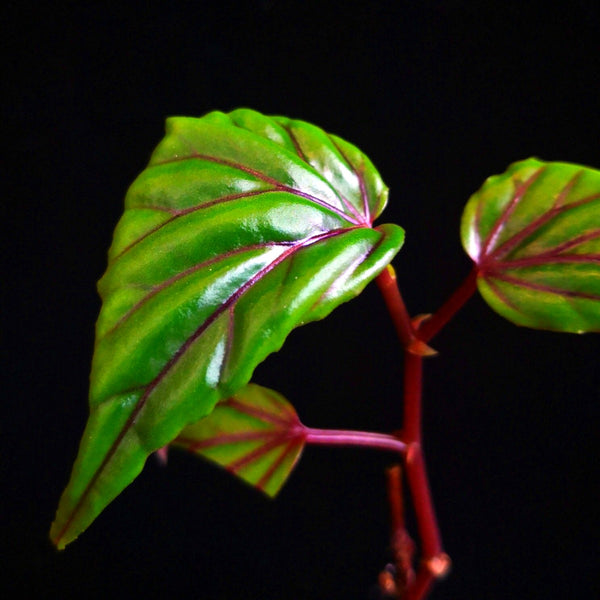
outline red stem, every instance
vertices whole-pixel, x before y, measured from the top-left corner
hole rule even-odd
[[[389,264],[375,280],[381,292],[401,342],[404,348],[408,348],[415,339],[414,330],[407,310],[397,285],[397,281],[395,271]]]
[[[404,349],[405,370],[404,375],[403,438],[409,446],[405,455],[405,472],[412,498],[422,547],[422,561],[416,577],[403,595],[408,600],[423,600],[435,579],[446,574],[450,566],[450,558],[443,552],[440,535],[427,476],[425,461],[422,449],[422,365],[425,343],[440,331],[472,295],[476,288],[478,270],[476,266],[453,294],[431,318],[423,322],[416,332],[397,286],[393,269],[388,268],[378,276],[377,281]],[[397,523],[401,517],[397,515],[391,521]],[[399,510],[394,505],[391,510]],[[420,352],[418,343],[422,344]]]
[[[402,597],[414,582],[413,558],[415,546],[405,527],[404,510],[402,469],[400,465],[395,465],[386,470],[388,496],[392,526],[391,547],[393,551],[396,570],[394,581],[393,591],[398,597]]]
[[[404,396],[403,437],[407,443],[420,443],[421,439],[421,408],[422,386],[422,365],[423,361],[422,357],[405,350],[404,357],[405,366],[404,377]]]
[[[387,469],[386,474],[387,479],[388,497],[391,510],[392,531],[397,532],[405,528],[404,508],[404,504],[402,492],[402,469],[400,465],[395,465]]]
[[[432,317],[424,321],[419,328],[417,334],[418,338],[424,342],[428,341],[436,335],[450,320],[474,293],[476,289],[476,284],[478,273],[478,267],[475,265],[469,274],[455,291],[443,305],[438,310]]]
[[[400,592],[405,600],[423,600],[435,579],[446,574],[450,566],[450,560],[443,550],[427,476],[424,456],[422,450],[422,358],[430,349],[424,344],[438,333],[475,291],[478,270],[475,266],[459,287],[434,315],[415,330],[399,290],[393,268],[389,265],[376,279],[404,349],[405,364],[404,379],[404,409],[402,438],[393,435],[365,432],[303,428],[304,442],[312,444],[369,447],[399,452],[404,458],[406,476],[413,501],[422,548],[422,561],[416,577],[402,577],[408,584],[408,588]],[[389,496],[394,533],[404,533],[403,503],[396,497],[401,493],[397,490]],[[409,540],[402,542],[403,555],[410,545]],[[404,566],[405,575],[409,573],[409,568]]]
[[[441,540],[427,477],[424,457],[419,443],[411,445],[405,460],[405,470],[414,505],[422,548],[424,561],[437,556],[442,552]]]
[[[426,597],[427,594],[430,590],[434,580],[433,576],[422,566],[418,571],[413,584],[408,591],[406,598],[406,600],[420,600]]]
[[[404,456],[407,446],[403,441],[393,435],[379,433],[358,431],[308,428],[303,426],[303,432],[305,443],[316,445],[339,446],[359,446],[396,452]]]

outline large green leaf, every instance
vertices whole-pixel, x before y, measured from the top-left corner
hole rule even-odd
[[[275,496],[290,474],[302,452],[305,443],[306,429],[301,423],[294,409],[288,401],[275,391],[253,384],[248,384],[232,397],[218,403],[211,414],[184,428],[172,444],[197,454],[218,464],[270,496]]]
[[[96,326],[96,342],[91,375],[90,415],[68,486],[64,491],[50,535],[60,549],[87,527],[101,511],[140,472],[148,455],[172,441],[184,427],[210,413],[217,402],[246,386],[255,367],[270,353],[279,349],[293,327],[324,317],[341,303],[352,298],[389,263],[403,243],[403,230],[395,225],[371,226],[386,204],[387,189],[369,159],[354,146],[307,123],[280,117],[270,118],[244,108],[229,114],[214,112],[202,118],[172,118],[167,121],[167,134],[152,155],[149,166],[128,189],[124,214],[115,231],[107,271],[98,285],[104,303]]]
[[[600,171],[572,164],[543,162],[536,159],[529,159],[511,165],[506,173],[489,178],[478,192],[471,197],[463,214],[461,232],[463,246],[478,266],[478,288],[489,305],[500,314],[516,324],[536,328],[580,333],[600,330]]]

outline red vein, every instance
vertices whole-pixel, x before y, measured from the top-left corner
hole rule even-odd
[[[558,254],[566,250],[596,238],[600,237],[600,228],[567,241],[555,247],[552,252]],[[541,254],[537,256],[544,256]]]
[[[299,423],[298,417],[294,409],[289,403],[280,401],[277,397],[269,393],[265,393],[265,399],[269,404],[273,413],[284,415],[288,422]]]
[[[297,449],[298,445],[301,445],[298,438],[294,437],[288,441],[286,445],[282,449],[282,451],[278,457],[274,460],[272,462],[267,470],[256,484],[258,488],[264,491],[268,483],[276,472],[281,466],[286,458]]]
[[[567,290],[553,287],[549,285],[542,284],[531,282],[500,272],[495,272],[490,275],[499,280],[521,287],[538,291],[546,292],[569,298],[576,298],[600,301],[600,294],[595,294],[586,292],[582,292],[574,290]]]
[[[288,433],[283,433],[273,437],[273,439],[241,457],[235,461],[228,464],[227,469],[232,472],[236,473],[254,461],[259,459],[281,444],[284,441],[288,439]]]
[[[295,258],[294,254],[290,259],[286,262],[285,269],[282,274],[281,283],[278,287],[275,298],[273,302],[275,304],[279,304],[281,300],[281,297],[287,285],[293,265]]]
[[[505,269],[511,269],[521,267],[555,264],[586,263],[600,263],[600,254],[562,254],[558,255],[547,253],[547,254],[505,261],[499,264],[497,270],[496,268],[491,272],[501,272]]]
[[[171,215],[174,215],[178,213],[178,210],[164,206],[158,205],[150,205],[137,204],[133,205],[130,205],[126,207],[129,210],[150,210],[154,211],[167,213]]]
[[[563,205],[563,203],[568,197],[570,193],[578,181],[582,176],[585,170],[581,169],[575,173],[571,179],[565,184],[557,196],[553,204],[553,208],[559,207]]]
[[[523,241],[557,216],[563,214],[568,211],[594,201],[600,199],[600,194],[595,194],[565,205],[555,205],[549,210],[523,228],[493,251],[483,262],[499,261]]]
[[[518,185],[511,200],[507,204],[503,211],[488,234],[484,242],[483,247],[478,258],[478,262],[481,262],[482,257],[486,256],[490,247],[494,244],[502,229],[508,219],[531,186],[546,169],[542,166],[526,180]]]
[[[355,169],[358,179],[362,197],[366,220],[371,223],[372,222],[368,200],[368,196],[364,176],[364,167],[363,165],[359,171]]]
[[[178,436],[173,443],[185,445],[189,451],[195,452],[219,446],[223,446],[232,444],[236,444],[240,442],[257,441],[261,441],[271,438],[274,434],[272,430],[267,430],[263,431],[258,431],[223,434],[218,434],[212,437],[200,440],[183,436]]]
[[[363,173],[359,173],[329,134],[326,134],[356,176],[358,180],[364,207],[364,215],[357,211],[355,207],[326,181],[321,174],[310,165],[296,137],[290,128],[280,124],[290,137],[298,155],[314,172],[328,184],[344,205],[352,214],[354,218],[349,218],[348,214],[325,201],[291,187],[287,186],[259,171],[235,162],[199,154],[193,150],[192,144],[188,144],[192,150],[192,155],[188,157],[179,157],[150,165],[148,168],[194,158],[225,165],[247,173],[273,186],[274,189],[266,190],[257,190],[224,196],[186,209],[171,209],[160,206],[137,206],[127,207],[131,209],[148,209],[166,212],[173,215],[173,217],[148,231],[126,247],[114,258],[113,262],[147,237],[155,233],[176,219],[199,210],[222,203],[276,191],[291,193],[314,202],[323,207],[330,209],[341,217],[355,225],[362,224],[371,226],[368,198]]]
[[[303,162],[320,177],[327,181],[325,176],[311,165],[309,159],[304,153],[298,140],[291,127],[281,124],[282,127],[288,134],[295,148],[297,154]],[[334,188],[332,186],[338,197],[343,203],[347,210],[351,212],[358,221],[366,225],[370,225],[368,209],[368,202],[365,214],[361,214],[352,203],[347,200],[344,195]],[[353,169],[351,165],[329,134],[323,132],[325,135],[339,152],[346,161],[351,169]],[[361,181],[359,177],[359,186],[361,186]],[[361,188],[361,193],[363,193],[363,185]]]
[[[182,345],[174,354],[155,378],[150,382],[132,410],[127,420],[110,447],[100,465],[91,477],[89,482],[83,491],[69,516],[54,541],[56,546],[70,526],[96,482],[116,452],[123,439],[133,425],[144,407],[150,396],[190,347],[229,306],[234,303],[249,289],[270,271],[299,249],[331,237],[342,234],[352,229],[335,230],[305,240],[282,254],[260,270],[216,309],[196,330]]]
[[[228,310],[228,324],[224,352],[219,371],[219,381],[223,380],[223,374],[225,371],[226,366],[229,360],[233,343],[235,320],[234,309],[235,311],[235,306],[233,303]]]
[[[361,165],[361,169],[357,169],[334,139],[330,134],[326,134],[329,139],[356,177],[358,182],[362,200],[364,213],[363,217],[367,223],[371,224],[372,222],[368,200],[368,195],[364,178],[364,164]]]
[[[290,138],[295,149],[296,153],[300,159],[304,162],[308,164],[308,161],[306,157],[297,138],[290,127],[281,123],[278,123],[286,132]]]
[[[288,428],[292,425],[296,424],[297,418],[295,414],[289,416],[293,418],[286,418],[255,406],[248,405],[237,400],[233,397],[225,402],[223,404],[232,408],[242,413],[255,418],[261,421],[278,426],[282,426]]]
[[[361,222],[356,220],[346,213],[328,202],[310,194],[283,184],[277,180],[257,170],[236,162],[198,153],[193,150],[189,156],[177,157],[150,165],[148,168],[171,163],[194,159],[220,164],[242,171],[270,184],[279,191],[283,191],[306,199],[314,203],[335,213],[342,218],[354,225],[358,225]],[[338,196],[337,192],[330,185],[330,189]]]
[[[257,190],[220,197],[185,209],[173,210],[155,206],[154,207],[138,206],[127,207],[127,210],[140,210],[150,208],[158,210],[163,210],[173,215],[171,218],[156,226],[146,232],[127,246],[117,255],[110,261],[113,263],[146,238],[155,233],[176,220],[191,213],[220,204],[232,201],[239,199],[243,199],[277,191],[281,191],[276,189],[267,189],[265,190]]]
[[[483,203],[484,202],[480,201],[476,204],[473,227],[477,239],[476,243],[477,247],[477,256],[476,263],[479,261],[483,253],[482,250],[481,227],[481,219],[483,212]]]
[[[378,240],[376,244],[361,256],[360,256],[354,261],[340,274],[334,279],[330,285],[315,302],[311,308],[311,309],[315,309],[338,285],[341,280],[350,275],[360,267],[363,263],[367,261],[372,254],[377,250],[382,243],[384,238],[382,233],[380,240]]]
[[[490,287],[499,299],[512,309],[519,313],[524,314],[523,310],[518,306],[500,289],[496,283],[492,278],[484,277],[485,281]]]
[[[255,244],[241,248],[231,250],[192,266],[184,270],[170,278],[153,287],[150,292],[137,302],[123,315],[119,319],[100,339],[112,333],[125,322],[144,305],[155,296],[162,291],[178,281],[195,273],[200,270],[215,264],[225,259],[236,255],[277,246],[287,247],[298,243],[291,241],[289,242],[272,242],[265,244]]]

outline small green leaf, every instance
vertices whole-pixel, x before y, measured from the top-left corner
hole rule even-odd
[[[305,430],[291,404],[277,392],[254,384],[249,384],[229,399],[220,401],[211,414],[192,425],[185,427],[172,444],[184,448],[216,463],[273,498],[289,476],[303,450],[305,439]]]
[[[103,304],[97,324],[90,393],[90,416],[68,486],[63,494],[50,536],[60,549],[82,532],[114,497],[139,474],[148,455],[173,441],[183,428],[209,414],[220,400],[230,397],[248,383],[255,367],[269,354],[277,350],[294,327],[325,317],[338,305],[356,296],[392,259],[403,243],[403,230],[396,225],[371,226],[386,204],[387,189],[369,159],[352,145],[308,123],[280,117],[270,118],[243,108],[230,114],[215,112],[200,118],[177,117],[167,120],[167,134],[153,154],[148,167],[130,187],[125,202],[125,212],[115,231],[108,268],[98,285]]]
[[[483,297],[494,310],[515,324],[535,328],[580,333],[600,330],[600,171],[572,164],[543,162],[536,159],[529,159],[511,165],[506,173],[489,178],[480,190],[472,196],[467,204],[462,218],[461,235],[464,248],[478,266],[478,287]]]

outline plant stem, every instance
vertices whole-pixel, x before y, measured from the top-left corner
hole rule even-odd
[[[304,427],[303,435],[306,443],[315,445],[338,446],[355,446],[368,447],[381,450],[390,450],[404,456],[408,446],[401,440],[393,435],[379,433],[347,430],[319,429]]]
[[[423,600],[435,578],[442,576],[449,570],[450,560],[443,550],[431,493],[428,481],[425,459],[422,450],[422,433],[421,428],[422,416],[422,357],[405,350],[404,395],[404,436],[409,445],[405,458],[405,472],[413,503],[422,547],[422,561],[414,582],[407,589],[406,600]]]
[[[415,511],[422,549],[422,559],[416,578],[410,583],[405,591],[399,590],[401,600],[423,600],[435,579],[446,574],[450,567],[450,558],[442,551],[442,544],[428,481],[424,455],[422,451],[422,365],[425,343],[435,336],[473,294],[476,288],[478,271],[475,266],[459,287],[434,315],[422,323],[416,331],[400,294],[393,269],[388,268],[378,276],[377,281],[404,350],[404,392],[402,437],[408,447],[404,457],[405,472]],[[393,532],[403,520],[403,514],[395,514],[404,509],[392,496],[390,502]],[[418,343],[423,344],[419,350]]]
[[[411,445],[406,457],[405,464],[406,474],[413,500],[422,547],[422,553],[425,560],[439,555],[442,551],[441,540],[427,477],[424,456],[418,443]]]
[[[387,488],[392,528],[391,541],[391,547],[393,551],[396,571],[394,593],[401,598],[413,584],[415,576],[413,568],[413,559],[415,547],[414,543],[406,529],[404,515],[402,469],[400,465],[394,465],[386,470]]]
[[[386,470],[387,485],[388,497],[391,510],[392,531],[396,532],[405,528],[404,505],[402,490],[402,469],[400,465],[394,465]]]
[[[424,321],[419,328],[416,336],[425,343],[435,336],[470,298],[476,290],[476,282],[478,274],[478,267],[475,265],[467,276],[456,290],[440,308],[428,319]]]
[[[404,348],[408,348],[415,339],[414,331],[410,317],[398,288],[395,271],[389,264],[375,280],[381,292],[401,342]]]
[[[413,584],[408,592],[406,600],[420,600],[426,597],[433,583],[433,577],[424,568],[420,568],[415,579]]]
[[[421,409],[422,385],[422,366],[423,358],[408,351],[404,352],[404,379],[403,430],[402,428],[403,438],[408,443],[420,443],[421,439],[421,422],[422,418]]]

